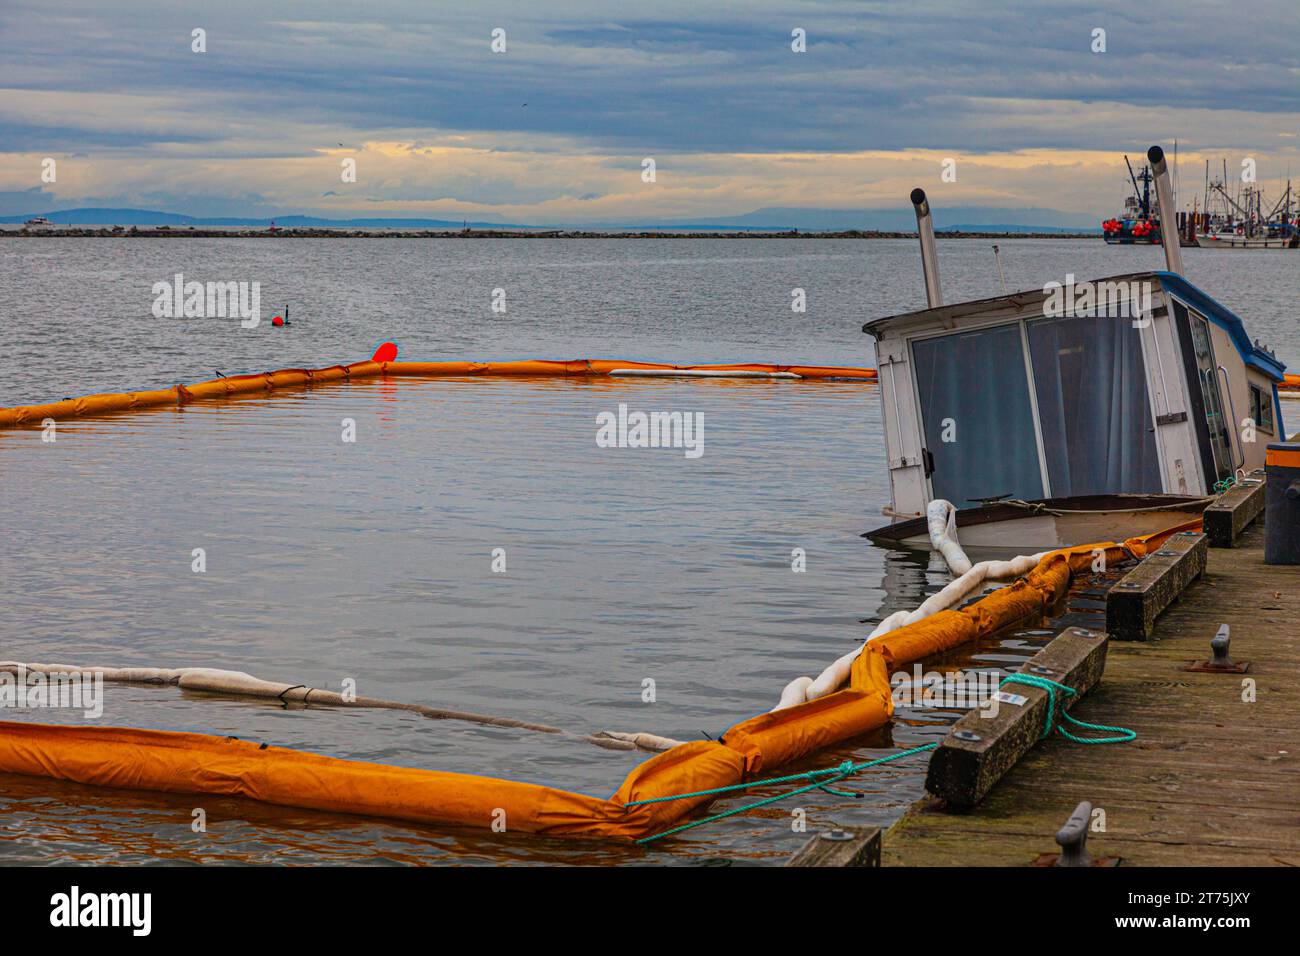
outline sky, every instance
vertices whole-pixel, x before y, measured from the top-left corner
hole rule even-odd
[[[855,2],[799,0],[505,3],[426,0],[151,2],[132,0],[0,0],[0,216],[89,206],[145,208],[203,216],[421,217],[522,223],[705,222],[771,208],[906,209],[910,188],[922,185],[936,207],[1048,208],[1073,224],[1119,213],[1126,188],[1123,154],[1136,160],[1152,142],[1179,148],[1181,200],[1201,196],[1206,158],[1238,177],[1243,158],[1252,158],[1267,195],[1277,196],[1289,170],[1300,176],[1300,6],[1296,0],[1069,2]],[[55,159],[55,182],[41,179],[46,158]],[[205,30],[205,52],[193,50],[195,29]],[[355,160],[355,182],[344,181],[346,159]],[[806,50],[795,52],[795,30],[804,31]],[[643,176],[645,159],[654,159],[654,182]],[[504,51],[492,50],[496,30],[504,31]]]

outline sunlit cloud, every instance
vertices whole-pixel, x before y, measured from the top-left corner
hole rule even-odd
[[[730,217],[765,208],[896,208],[914,185],[925,185],[940,206],[1032,207],[1094,217],[1115,211],[1124,190],[1123,155],[1177,140],[1185,196],[1197,195],[1205,163],[1254,157],[1266,190],[1276,190],[1300,161],[1295,85],[1300,76],[1300,42],[1292,31],[1258,31],[1259,19],[1288,20],[1287,3],[1265,2],[1251,19],[1209,3],[1051,5],[1030,15],[1014,4],[753,3],[741,25],[690,3],[668,2],[615,19],[595,3],[489,4],[461,14],[413,2],[260,4],[240,0],[216,11],[188,12],[127,0],[110,12],[88,0],[68,0],[56,16],[20,0],[0,12],[0,195],[11,213],[89,205],[138,206],[207,214],[304,213],[333,216],[464,216],[523,223]],[[508,33],[508,51],[492,53],[488,34],[498,24]],[[59,160],[57,183],[39,180],[43,157]],[[643,158],[654,157],[659,174],[652,185],[639,178]],[[207,53],[191,52],[190,32],[207,29]],[[794,26],[807,31],[807,53],[789,47]],[[357,182],[340,181],[342,160],[356,160]],[[1097,27],[1106,29],[1107,52],[1088,49]],[[944,159],[956,161],[956,181],[939,180]]]

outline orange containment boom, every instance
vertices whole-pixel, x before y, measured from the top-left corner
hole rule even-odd
[[[870,640],[854,660],[847,687],[825,696],[747,720],[729,729],[720,739],[683,743],[638,765],[609,799],[501,779],[344,760],[229,738],[166,731],[0,722],[0,771],[61,779],[116,788],[245,796],[276,805],[376,816],[427,824],[489,828],[503,822],[507,831],[633,841],[664,832],[713,797],[701,792],[762,779],[783,765],[882,726],[892,717],[891,671],[1040,615],[1064,594],[1074,573],[1089,571],[1100,549],[1109,561],[1146,556],[1174,533],[1199,529],[1199,520],[1124,542],[1086,545],[1047,554],[1029,574],[961,609],[944,611]]]
[[[1300,391],[1300,374],[1292,373],[1286,373],[1284,376],[1284,381],[1278,385],[1279,390],[1284,391]]]
[[[0,428],[39,425],[46,419],[60,420],[263,393],[284,389],[380,377],[577,376],[607,376],[647,374],[681,374],[685,376],[718,377],[727,376],[799,379],[876,381],[876,370],[868,368],[750,364],[686,366],[604,359],[532,360],[497,362],[413,362],[371,360],[316,369],[284,369],[263,373],[223,377],[190,385],[179,385],[163,390],[95,394],[42,405],[0,408]],[[382,346],[375,355],[396,355],[395,350]]]

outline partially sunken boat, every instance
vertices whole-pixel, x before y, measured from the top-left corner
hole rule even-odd
[[[1270,350],[1252,341],[1238,315],[1184,278],[1178,237],[1169,231],[1162,236],[1168,271],[1133,273],[1080,282],[1070,275],[1043,288],[948,305],[942,299],[930,207],[922,190],[913,190],[929,308],[875,320],[863,326],[876,343],[892,503],[881,511],[894,521],[865,535],[883,545],[928,545],[926,507],[938,499],[953,503],[962,546],[1024,551],[1101,540],[1121,540],[1194,517],[1219,493],[1264,465],[1266,444],[1286,437],[1277,392],[1286,368]],[[1153,146],[1148,154],[1161,207],[1173,208],[1163,150]]]

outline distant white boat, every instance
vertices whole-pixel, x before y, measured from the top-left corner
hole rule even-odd
[[[51,221],[47,218],[38,216],[30,219],[25,222],[24,225],[29,227],[36,226],[47,226],[52,225]]]
[[[1261,188],[1254,184],[1234,186],[1235,197],[1229,194],[1226,160],[1221,178],[1211,181],[1206,161],[1205,213],[1198,218],[1198,228],[1195,234],[1196,244],[1203,248],[1246,249],[1285,249],[1300,248],[1300,222],[1293,218],[1292,186],[1289,178],[1282,197],[1270,207],[1265,202]]]
[[[1249,236],[1231,229],[1208,233],[1196,233],[1197,244],[1203,248],[1268,249],[1283,249],[1295,247],[1297,240],[1295,236],[1279,235],[1269,236],[1263,235]]]

